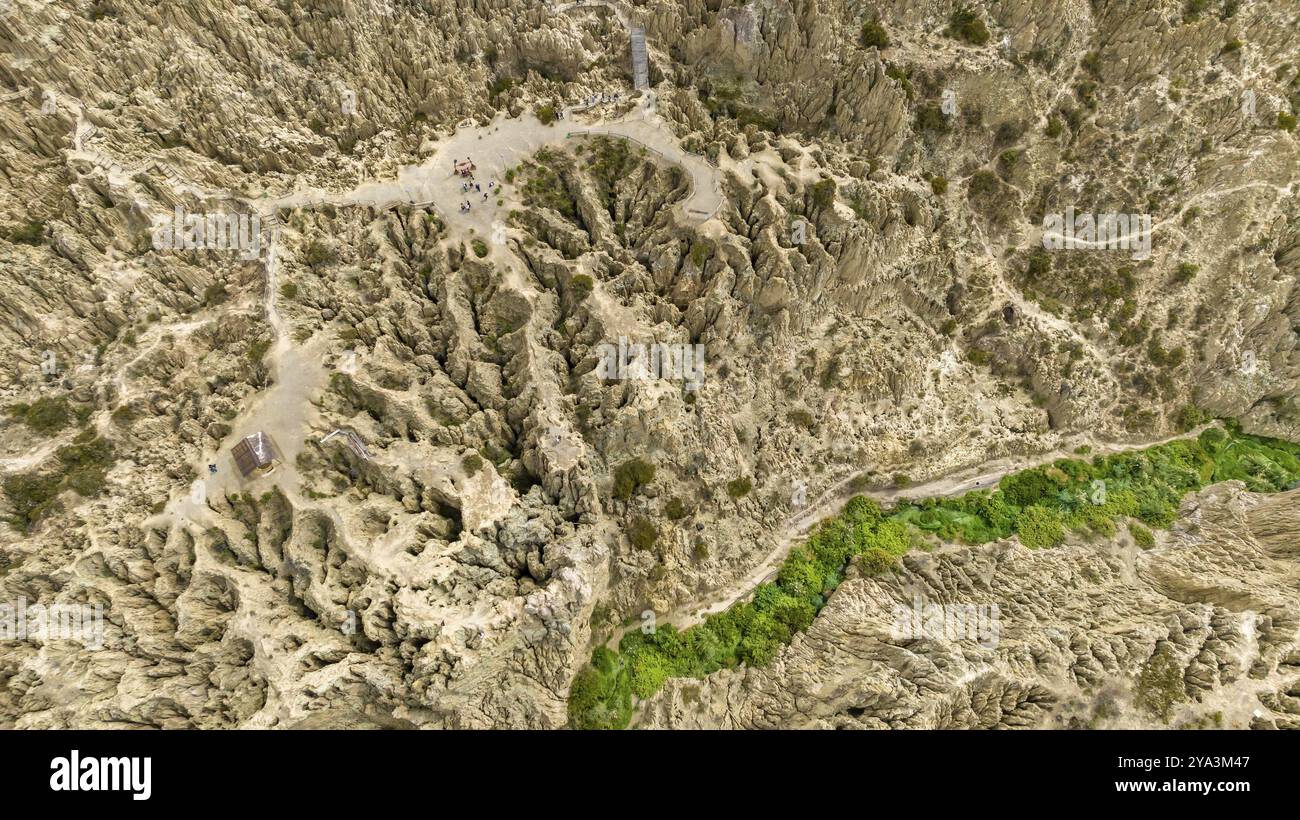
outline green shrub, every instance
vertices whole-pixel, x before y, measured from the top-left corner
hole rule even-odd
[[[476,474],[484,465],[484,460],[478,453],[471,453],[464,456],[461,461],[462,467],[466,474],[472,476]]]
[[[834,203],[836,195],[836,184],[834,180],[828,178],[819,181],[812,186],[811,191],[813,204],[818,208],[828,208]]]
[[[634,547],[641,550],[649,550],[653,548],[658,539],[658,532],[654,525],[646,518],[638,516],[632,519],[628,527],[628,536]]]
[[[312,240],[305,249],[304,260],[313,269],[334,263],[337,259],[337,250],[330,245],[318,240]]]
[[[639,458],[634,458],[624,462],[616,468],[613,494],[615,498],[622,500],[630,499],[637,489],[653,481],[655,473],[655,468],[653,464]]]
[[[602,646],[594,650],[591,664],[578,673],[570,689],[568,705],[570,724],[576,729],[614,729],[626,726],[631,716],[631,686],[625,662],[613,652]]]
[[[953,11],[949,19],[949,24],[945,32],[947,36],[975,45],[985,45],[992,36],[982,18],[968,6],[960,6]]]
[[[548,104],[540,106],[536,109],[536,115],[538,120],[544,125],[549,125],[556,120],[556,108],[552,105]]]
[[[864,23],[862,29],[862,43],[864,47],[882,49],[890,47],[890,42],[886,31],[878,19],[874,19]]]
[[[1199,271],[1199,266],[1191,263],[1183,262],[1177,266],[1174,277],[1176,282],[1180,283],[1185,283],[1194,278]]]
[[[1043,468],[1034,468],[1004,477],[999,484],[999,489],[1009,502],[1021,507],[1028,507],[1054,495],[1058,486],[1047,474]]]
[[[749,477],[741,477],[728,482],[726,486],[726,490],[729,496],[734,499],[738,499],[746,495],[751,491],[753,486],[752,481]]]
[[[1001,188],[998,177],[993,171],[981,170],[974,173],[968,181],[968,191],[971,197],[984,197],[996,194]]]
[[[948,119],[943,113],[941,108],[938,104],[928,103],[918,107],[914,120],[914,127],[916,131],[923,133],[935,133],[939,134],[946,133],[949,129]]]
[[[471,242],[471,246],[474,253],[477,257],[482,258],[486,257],[489,253],[489,249],[486,243],[480,238],[474,238]]]
[[[1290,132],[1295,130],[1297,125],[1297,115],[1279,111],[1277,118],[1277,128]]]
[[[1032,549],[1052,547],[1060,543],[1064,535],[1064,526],[1059,514],[1045,507],[1035,505],[1022,510],[1017,522],[1017,531],[1023,544]]]
[[[664,511],[665,516],[670,520],[675,521],[680,520],[688,515],[685,505],[680,498],[673,497],[666,503]]]
[[[1182,432],[1186,432],[1192,430],[1208,421],[1209,417],[1193,404],[1182,405],[1175,417],[1175,423],[1178,429]]]
[[[948,181],[944,176],[936,175],[931,177],[929,181],[933,193],[938,196],[943,196],[948,191]]]
[[[878,547],[872,547],[862,553],[858,558],[860,571],[865,575],[873,577],[878,576],[895,569],[900,563],[900,558]]]
[[[1151,530],[1140,524],[1134,524],[1130,527],[1130,531],[1137,545],[1144,550],[1150,550],[1155,544],[1155,537]]]

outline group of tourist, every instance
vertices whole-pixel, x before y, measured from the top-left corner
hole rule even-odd
[[[474,172],[477,167],[470,157],[463,161],[453,159],[453,175],[459,175],[465,180],[462,184],[461,190],[462,194],[473,192],[477,194],[481,193],[483,202],[488,200],[496,184],[494,180],[489,180],[486,191],[482,188],[482,184],[475,181]],[[466,213],[473,209],[471,200],[467,199],[460,203],[459,212]]]

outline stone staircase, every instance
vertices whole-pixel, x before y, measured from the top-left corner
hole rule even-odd
[[[639,91],[650,89],[649,77],[648,58],[646,43],[645,32],[641,27],[634,26],[629,28],[631,47],[634,89]]]

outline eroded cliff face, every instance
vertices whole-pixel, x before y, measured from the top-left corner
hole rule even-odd
[[[0,2],[0,361],[3,577],[4,599],[104,606],[104,649],[63,641],[8,642],[0,654],[0,719],[9,726],[564,726],[567,687],[592,648],[648,609],[670,622],[756,574],[795,537],[794,521],[846,485],[877,489],[1086,442],[1163,439],[1208,414],[1242,418],[1248,429],[1295,439],[1300,240],[1296,219],[1298,50],[1293,9],[1249,2],[1188,19],[1181,3],[1002,2],[976,10],[991,34],[981,45],[947,35],[950,3],[652,2],[570,9],[523,2],[284,2],[225,8],[116,1],[43,5]],[[812,628],[771,666],[672,685],[646,706],[645,725],[1105,725],[1151,664],[1148,681],[1180,670],[1187,698],[1161,718],[1287,724],[1295,713],[1293,495],[1259,500],[1222,485],[1208,490],[1150,553],[1103,539],[1035,553],[1013,544],[916,554],[896,576],[845,583]],[[880,631],[917,588],[937,600],[997,602],[1008,617],[999,649],[889,642]],[[1043,216],[1067,210],[1151,214],[1151,253],[1042,251]],[[600,362],[618,339],[704,347],[703,381],[609,379]],[[252,252],[160,248],[154,219],[176,213],[258,216]],[[620,138],[564,139],[567,129],[625,121],[646,111],[681,151],[665,153]],[[495,172],[467,215],[438,187],[464,152]],[[271,475],[241,481],[229,452],[242,437],[262,429],[282,456]],[[711,219],[691,215],[689,153],[709,158],[722,203]],[[646,28],[654,98],[631,98],[626,20]],[[462,135],[530,146],[488,158]],[[863,34],[873,20],[888,33],[887,46]]]

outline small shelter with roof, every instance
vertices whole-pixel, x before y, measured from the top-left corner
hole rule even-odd
[[[276,459],[276,451],[271,439],[266,433],[259,431],[247,436],[234,445],[232,452],[236,464],[244,478],[268,474],[273,470]]]

